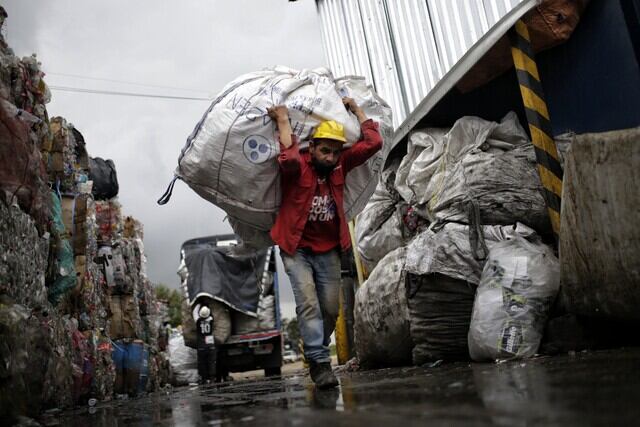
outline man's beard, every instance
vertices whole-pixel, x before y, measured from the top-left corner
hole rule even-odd
[[[312,157],[312,164],[317,174],[324,177],[328,176],[335,167],[335,165],[329,165],[323,164],[316,159],[317,158]]]

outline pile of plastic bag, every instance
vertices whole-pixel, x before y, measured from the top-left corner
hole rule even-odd
[[[372,198],[358,219],[356,227],[358,250],[367,268],[372,269],[368,280],[358,292],[355,321],[361,332],[356,334],[356,349],[361,360],[374,359],[387,364],[409,359],[419,365],[436,361],[494,357],[519,357],[532,355],[541,341],[539,336],[534,339],[532,331],[544,326],[549,305],[538,306],[536,324],[521,323],[521,331],[531,338],[529,349],[508,354],[489,351],[481,345],[480,336],[468,334],[471,327],[493,332],[490,339],[497,338],[496,329],[507,327],[497,307],[478,303],[481,293],[475,289],[485,281],[487,261],[507,256],[499,247],[507,242],[526,242],[530,250],[520,254],[528,263],[535,263],[536,253],[545,253],[549,263],[540,266],[547,272],[539,277],[552,298],[558,290],[553,281],[554,254],[542,241],[540,236],[548,236],[551,230],[537,172],[534,148],[514,113],[508,113],[499,124],[476,117],[462,117],[450,128],[429,128],[415,131],[408,137],[406,156],[389,160]],[[388,336],[384,313],[390,300],[394,301],[395,313],[406,313],[411,345],[401,346],[396,340],[404,334],[396,330],[396,336]],[[396,291],[404,295],[383,298],[371,293],[370,289],[387,289],[396,279],[388,279],[383,272],[399,264],[403,266],[403,281]],[[471,320],[474,302],[477,310],[485,309]],[[381,357],[385,350],[404,353]],[[529,279],[536,282],[535,271],[531,270]],[[473,341],[475,350],[470,354],[469,346]],[[370,325],[363,333],[362,325]]]

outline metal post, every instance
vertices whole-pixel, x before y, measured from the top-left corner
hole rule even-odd
[[[510,32],[511,50],[531,136],[532,142],[535,148],[538,172],[544,189],[544,196],[554,234],[557,242],[560,230],[560,216],[563,172],[559,160],[557,148],[553,136],[550,118],[533,52],[527,27],[523,21],[519,20]]]

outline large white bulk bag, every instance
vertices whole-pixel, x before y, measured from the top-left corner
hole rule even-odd
[[[266,234],[272,226],[280,204],[281,192],[278,162],[279,146],[275,123],[268,117],[267,108],[283,104],[288,106],[292,130],[300,139],[302,149],[306,149],[308,139],[317,125],[323,120],[334,120],[344,125],[349,147],[360,137],[360,127],[355,115],[347,111],[340,100],[344,95],[353,98],[369,117],[379,123],[383,139],[389,142],[393,132],[391,110],[360,77],[346,77],[336,80],[328,70],[322,69],[296,71],[282,66],[244,75],[227,85],[211,105],[190,136],[179,157],[175,177],[184,181],[198,194],[227,212],[233,229],[243,240],[262,245],[269,244]],[[347,175],[344,202],[345,213],[349,220],[362,210],[375,188],[378,175],[391,144],[386,142],[381,151]],[[169,200],[172,184],[159,203],[164,204]]]

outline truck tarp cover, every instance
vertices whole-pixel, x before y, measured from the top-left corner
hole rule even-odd
[[[258,282],[262,276],[267,250],[256,251],[248,255],[237,255],[232,252],[232,247],[213,247],[208,245],[184,247],[188,274],[187,285],[190,302],[200,295],[206,295],[226,303],[233,308],[255,317],[260,293]]]

